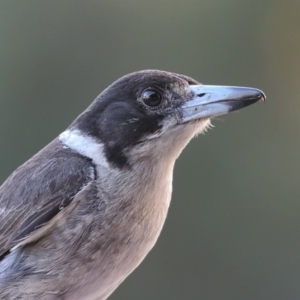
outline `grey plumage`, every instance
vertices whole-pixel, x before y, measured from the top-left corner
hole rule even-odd
[[[195,94],[195,87],[201,87],[196,81],[186,76],[158,71],[144,71],[131,74],[119,80],[101,94],[89,108],[75,120],[66,132],[52,142],[15,171],[0,188],[0,299],[69,299],[102,300],[107,298],[113,291],[140,263],[156,242],[166,217],[171,197],[173,168],[175,161],[183,149],[194,135],[204,130],[210,124],[209,117],[193,117],[198,110],[190,107],[190,103],[196,98],[203,97],[204,93]],[[242,103],[235,104],[230,97],[228,109],[224,104],[216,108],[225,112],[254,103],[265,96],[260,91],[248,89]],[[145,88],[149,97],[157,96],[154,91],[162,94],[162,104],[152,105],[152,98],[146,99],[150,106],[145,105],[143,95]],[[149,92],[149,86],[156,89]],[[187,110],[180,108],[188,105]]]

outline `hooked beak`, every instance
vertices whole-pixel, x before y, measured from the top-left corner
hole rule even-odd
[[[199,85],[190,85],[190,89],[193,95],[191,99],[186,101],[182,106],[182,123],[188,122],[194,120],[204,118],[208,118],[228,113],[250,105],[260,100],[265,101],[266,97],[264,93],[260,90],[253,88],[241,87],[221,86]]]

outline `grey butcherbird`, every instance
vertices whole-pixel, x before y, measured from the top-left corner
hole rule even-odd
[[[148,70],[130,74],[118,80],[101,93],[96,99],[62,134],[15,171],[3,184],[0,189],[0,299],[42,299],[99,300],[106,299],[129,274],[137,267],[156,242],[166,217],[171,197],[173,168],[176,159],[192,137],[209,126],[211,117],[223,114],[245,107],[266,98],[260,90],[251,88],[216,86],[205,86],[186,76],[155,70]]]

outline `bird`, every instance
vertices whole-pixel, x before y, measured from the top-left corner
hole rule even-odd
[[[108,87],[56,138],[12,173],[0,187],[0,299],[85,300],[106,300],[123,281],[142,261],[155,244],[165,222],[171,198],[173,170],[176,159],[191,139],[208,128],[212,118],[243,108],[266,98],[262,91],[254,88],[205,85],[185,75],[157,70],[142,70],[123,76]]]

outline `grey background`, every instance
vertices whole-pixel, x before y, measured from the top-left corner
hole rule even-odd
[[[300,244],[299,237],[300,219],[299,152],[300,70],[300,1],[236,0],[219,1],[215,0],[187,1],[165,0],[137,1],[76,1],[46,0],[6,1],[0,2],[0,138],[1,183],[17,167],[64,130],[73,119],[109,84],[126,73],[142,69],[156,68],[185,74],[207,84],[254,86],[264,90],[268,98],[266,103],[258,103],[248,108],[213,121],[214,129],[192,141],[177,162],[175,170],[173,199],[166,224],[155,248],[141,265],[120,287],[110,299],[114,300],[155,299],[234,299],[300,299]]]

